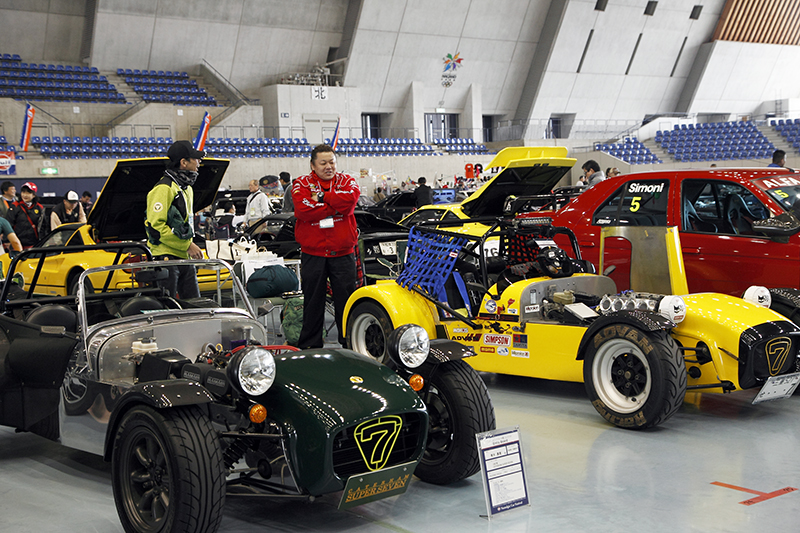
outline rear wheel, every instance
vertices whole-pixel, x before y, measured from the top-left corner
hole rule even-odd
[[[156,410],[146,406],[138,406],[131,409],[124,417],[116,433],[113,451],[112,466],[113,491],[119,516],[126,532],[216,532],[221,520],[225,496],[225,477],[223,459],[219,441],[208,417],[196,406],[165,410]]]
[[[384,364],[388,363],[387,339],[393,328],[391,320],[384,308],[374,302],[362,302],[353,308],[348,316],[347,327],[347,340],[349,348],[357,352],[367,355]]]
[[[590,342],[584,362],[584,381],[588,396],[596,410],[607,420],[616,426],[636,429],[652,427],[662,423],[675,413],[682,404],[686,392],[687,378],[685,363],[675,340],[666,331],[644,332],[636,327],[615,323],[598,331]]]
[[[77,295],[78,283],[80,276],[82,272],[78,272],[71,275],[67,285],[68,285],[67,289],[68,295]],[[85,292],[88,294],[94,293],[94,288],[90,280],[86,278],[85,285]]]
[[[425,388],[421,394],[429,413],[429,426],[428,439],[423,457],[414,474],[425,482],[436,484],[449,484],[473,475],[480,469],[479,452],[475,435],[495,428],[494,410],[485,385],[475,370],[461,359],[438,365],[432,375],[427,379]]]

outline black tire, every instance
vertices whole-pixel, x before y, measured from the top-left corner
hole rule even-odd
[[[82,272],[78,272],[70,276],[68,283],[67,292],[69,296],[77,295],[78,281]],[[94,293],[94,288],[91,282],[91,280],[87,279],[85,285],[86,293]]]
[[[432,375],[427,380],[421,395],[427,407],[430,419],[428,438],[424,455],[414,474],[423,481],[434,484],[449,484],[466,478],[478,472],[480,468],[478,447],[475,434],[495,429],[495,419],[494,410],[486,386],[476,371],[461,359],[438,365]]]
[[[383,364],[388,363],[387,339],[389,335],[393,330],[393,326],[390,317],[383,307],[376,303],[367,301],[357,304],[350,312],[347,322],[347,343],[349,348],[355,351],[371,357]]]
[[[645,332],[635,327],[622,324],[614,324],[597,331],[589,344],[583,366],[585,388],[590,400],[600,415],[614,425],[625,428],[641,429],[660,425],[676,412],[683,402],[686,391],[687,377],[684,359],[675,340],[666,331]]]
[[[221,521],[225,497],[225,474],[220,443],[208,417],[196,406],[164,410],[157,410],[140,404],[125,414],[115,435],[112,460],[112,477],[115,502],[122,525],[127,532],[144,533],[212,532],[217,530]]]

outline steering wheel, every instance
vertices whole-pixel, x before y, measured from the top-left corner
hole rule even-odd
[[[574,273],[575,265],[563,249],[553,246],[549,246],[542,249],[536,257],[537,264],[544,274],[554,278],[569,277]]]

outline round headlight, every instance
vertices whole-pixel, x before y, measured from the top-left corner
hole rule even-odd
[[[430,347],[430,343],[428,335],[423,327],[413,324],[406,324],[395,329],[390,335],[388,340],[390,352],[390,355],[395,355],[403,365],[409,368],[415,368],[421,365],[427,359]]]
[[[659,304],[658,313],[669,319],[676,324],[682,322],[686,315],[686,306],[684,300],[679,296],[672,295],[670,296],[665,296]]]
[[[249,395],[256,396],[264,394],[274,382],[276,371],[275,361],[272,353],[261,347],[253,346],[241,350],[234,355],[228,366],[229,378],[240,390]]]
[[[771,305],[771,294],[767,288],[762,286],[751,286],[744,292],[743,299],[755,304],[769,309]]]

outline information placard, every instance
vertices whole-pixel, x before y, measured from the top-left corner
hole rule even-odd
[[[495,430],[482,433],[476,435],[480,456],[480,463],[487,507],[487,514],[489,518],[496,514],[520,507],[530,505],[527,488],[522,447],[519,435],[519,425],[514,427]]]

